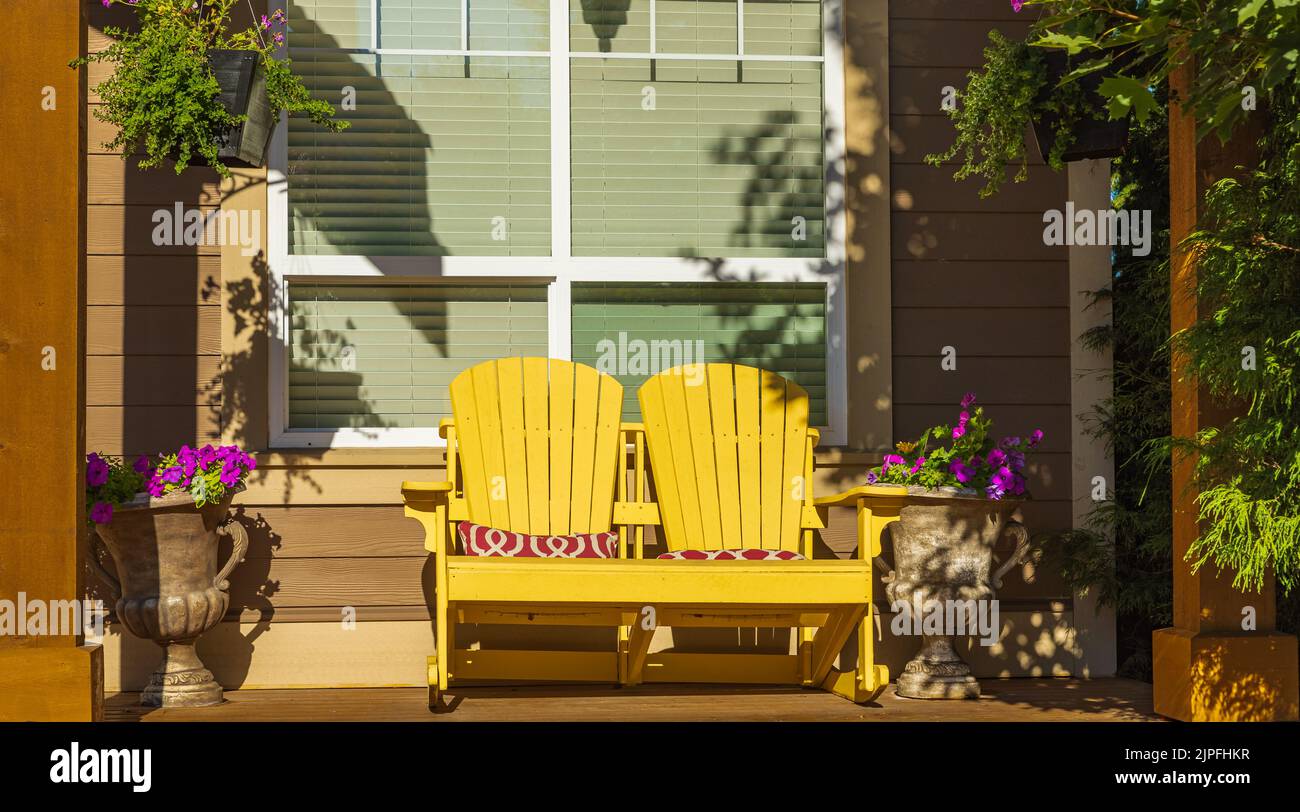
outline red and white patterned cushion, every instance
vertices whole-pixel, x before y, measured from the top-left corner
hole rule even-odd
[[[746,549],[724,550],[683,550],[665,553],[658,556],[659,559],[687,560],[754,560],[758,561],[773,560],[804,560],[805,557],[798,553],[782,550]]]
[[[507,531],[462,521],[457,527],[464,555],[487,557],[589,558],[615,558],[617,554],[618,535],[617,531],[563,536],[550,536],[532,535]]]

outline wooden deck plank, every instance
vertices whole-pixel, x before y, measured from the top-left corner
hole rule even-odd
[[[110,696],[105,703],[105,720],[162,722],[217,721],[265,722],[278,721],[410,721],[467,722],[502,721],[588,722],[669,721],[692,722],[727,721],[991,721],[1008,722],[1047,721],[1154,721],[1150,684],[1129,680],[1018,679],[982,681],[985,696],[975,701],[925,701],[896,697],[892,684],[874,704],[860,707],[823,691],[779,687],[679,685],[644,685],[622,689],[605,686],[453,687],[446,696],[452,711],[432,715],[425,706],[426,692],[420,688],[264,690],[227,691],[225,705],[204,709],[145,709],[138,706],[138,694],[124,693]]]

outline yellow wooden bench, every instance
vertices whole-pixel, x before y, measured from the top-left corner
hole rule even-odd
[[[823,687],[862,702],[882,689],[888,674],[872,662],[870,623],[860,632],[861,667],[841,673],[832,668],[837,653],[871,605],[870,556],[878,553],[880,533],[901,506],[901,489],[863,487],[822,501],[811,499],[812,452],[818,434],[807,426],[807,398],[803,390],[777,376],[751,368],[709,364],[706,400],[684,384],[689,376],[662,374],[647,382],[640,394],[648,425],[621,422],[623,388],[616,380],[582,364],[543,358],[512,358],[480,363],[457,376],[450,388],[454,417],[439,428],[447,443],[447,481],[402,484],[407,515],[422,521],[426,548],[435,555],[435,647],[427,663],[432,708],[453,681],[600,681],[631,685],[644,681],[789,683]],[[826,508],[837,504],[858,508],[859,554],[857,560],[749,561],[644,560],[644,527],[660,523],[660,505],[646,500],[646,437],[665,520],[664,539],[668,549],[730,549],[748,544],[767,549],[800,550],[811,560],[812,530],[824,527]],[[553,536],[621,529],[617,560],[479,557],[456,554],[455,524],[463,520],[514,532]],[[654,626],[784,627],[801,629],[798,655],[648,653]],[[617,629],[608,649],[593,651],[467,650],[455,645],[456,623],[595,626]],[[712,436],[698,418],[731,409],[736,420]],[[718,493],[711,507],[699,508],[701,493]],[[723,380],[734,380],[733,394],[726,395]],[[732,465],[718,464],[731,452]],[[706,448],[714,464],[703,463]]]

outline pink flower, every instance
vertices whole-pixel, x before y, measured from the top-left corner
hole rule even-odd
[[[925,457],[918,457],[914,464],[910,467],[909,473],[915,474],[924,464],[925,462]]]
[[[965,484],[975,475],[975,469],[961,460],[953,460],[949,466],[949,472],[955,476],[959,483]]]
[[[101,486],[106,483],[109,475],[109,466],[98,454],[94,453],[87,454],[87,461],[85,479],[88,486],[93,488]]]
[[[963,398],[960,405],[963,410],[968,409],[975,404],[976,398],[976,394],[973,392],[968,392]]]
[[[1031,433],[1029,440],[1029,447],[1036,447],[1042,440],[1044,436],[1044,431],[1037,429]]]
[[[142,474],[148,474],[152,466],[149,458],[145,455],[140,455],[134,464],[133,469],[136,472]]]
[[[905,465],[906,463],[905,459],[900,455],[896,454],[888,454],[883,457],[882,472],[887,470],[894,465]]]
[[[1024,0],[1011,0],[1011,5],[1014,12],[1019,13],[1023,8],[1024,4]]]
[[[113,514],[113,510],[112,505],[106,502],[96,502],[93,506],[90,513],[90,517],[93,522],[97,524],[107,524],[111,521]]]

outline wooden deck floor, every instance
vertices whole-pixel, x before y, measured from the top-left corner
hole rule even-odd
[[[775,687],[644,685],[629,689],[596,686],[476,687],[449,691],[450,712],[429,713],[423,688],[256,690],[229,691],[225,705],[202,709],[142,709],[137,694],[118,694],[107,697],[105,717],[110,721],[417,721],[440,722],[532,721],[572,722],[625,721],[1130,721],[1154,720],[1150,684],[1127,680],[1018,679],[982,681],[984,696],[976,701],[924,701],[896,697],[892,686],[871,706],[858,706],[825,692]]]

